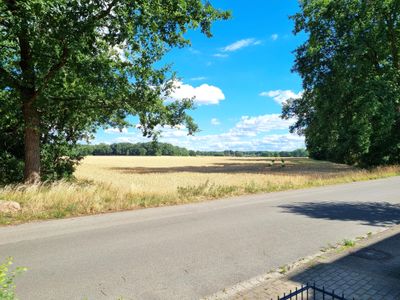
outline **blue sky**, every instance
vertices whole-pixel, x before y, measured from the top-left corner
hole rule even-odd
[[[166,142],[196,150],[291,150],[304,147],[304,138],[296,135],[289,134],[288,127],[293,121],[286,121],[279,118],[282,102],[291,97],[298,97],[301,92],[301,81],[298,75],[291,72],[294,58],[293,50],[304,41],[304,35],[296,36],[292,34],[293,22],[288,18],[299,10],[297,0],[256,0],[248,1],[214,0],[210,2],[215,7],[232,10],[232,19],[215,23],[213,27],[213,38],[209,39],[197,31],[188,33],[187,37],[191,40],[193,46],[182,49],[174,49],[164,57],[163,63],[173,63],[173,67],[180,79],[176,83],[177,88],[173,96],[176,99],[195,96],[196,109],[190,112],[202,130],[193,137],[187,136],[185,128],[165,128],[161,140]],[[114,129],[100,129],[93,143],[134,142],[146,141],[136,128],[128,128],[120,132]]]

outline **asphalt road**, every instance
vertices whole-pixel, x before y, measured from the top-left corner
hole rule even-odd
[[[197,299],[220,290],[316,252],[329,244],[380,230],[384,227],[400,222],[400,176],[387,179],[310,189],[239,197],[190,205],[158,208],[12,226],[0,228],[0,259],[10,256],[15,257],[15,265],[25,266],[30,269],[17,281],[17,292],[20,299],[116,299],[122,295],[125,299]]]

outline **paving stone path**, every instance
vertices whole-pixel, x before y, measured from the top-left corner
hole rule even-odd
[[[347,299],[366,300],[400,300],[400,225],[388,230],[360,242],[354,247],[339,251],[335,250],[314,259],[302,266],[296,268],[283,276],[280,276],[266,280],[262,280],[250,288],[239,288],[236,293],[232,293],[228,296],[223,298],[234,300],[243,299],[274,299],[296,288],[300,288],[302,284],[313,283],[322,288],[324,286],[326,290],[333,291],[341,296],[343,292]]]
[[[400,300],[400,280],[388,280],[384,278],[377,278],[372,274],[368,274],[352,271],[345,267],[333,267],[329,265],[322,265],[305,272],[307,274],[299,274],[295,280],[288,278],[278,279],[274,281],[254,287],[253,289],[239,293],[231,299],[277,299],[277,296],[282,296],[290,291],[300,287],[302,283],[312,282],[316,281],[320,287],[324,286],[326,290],[330,291],[335,290],[339,295],[344,294],[348,299],[373,300],[383,299]]]

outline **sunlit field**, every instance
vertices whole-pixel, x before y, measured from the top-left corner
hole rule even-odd
[[[283,158],[283,163],[281,158],[258,158],[212,157],[157,157],[93,156],[86,158],[78,168],[75,174],[77,178],[110,184],[122,190],[137,193],[165,195],[166,194],[176,194],[180,188],[189,187],[194,187],[204,184],[219,186],[234,187],[241,189],[251,186],[262,188],[304,184],[311,180],[341,176],[355,170],[347,166],[324,162],[319,162],[304,158]]]
[[[300,158],[190,157],[91,156],[85,158],[75,172],[76,180],[71,182],[64,181],[36,186],[10,186],[0,189],[0,199],[16,201],[21,204],[22,211],[14,214],[0,214],[0,224],[7,224],[25,222],[33,220],[57,218],[142,208],[189,203],[246,194],[287,190],[373,179],[391,176],[400,175],[400,166],[387,167],[366,171],[343,165]]]

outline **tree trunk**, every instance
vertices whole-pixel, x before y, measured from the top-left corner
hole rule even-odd
[[[40,121],[39,114],[37,110],[33,105],[33,96],[34,92],[32,93],[29,91],[22,94],[23,100],[23,105],[24,129],[24,149],[25,155],[24,178],[24,182],[28,184],[34,184],[40,182],[40,128]]]

